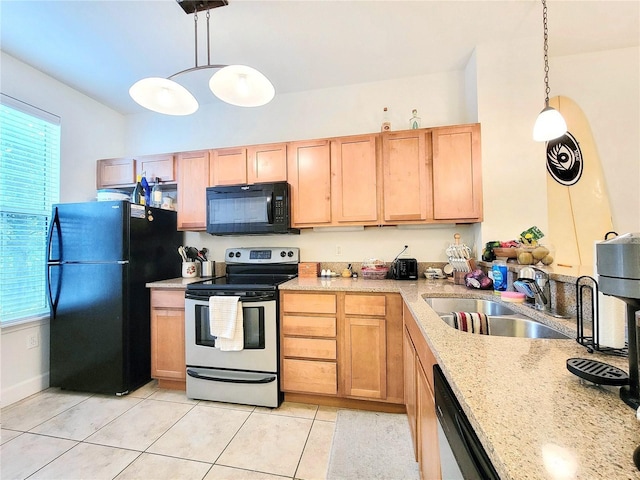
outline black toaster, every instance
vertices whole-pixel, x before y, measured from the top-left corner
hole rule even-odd
[[[391,275],[393,279],[400,280],[418,280],[418,271],[417,260],[413,258],[399,258],[394,261],[391,267]]]

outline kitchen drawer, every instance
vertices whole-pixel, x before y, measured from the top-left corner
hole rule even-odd
[[[293,312],[319,314],[336,314],[336,296],[333,294],[317,294],[285,293],[283,297],[282,307],[284,312]]]
[[[283,391],[317,394],[324,394],[337,395],[337,368],[336,363],[332,362],[285,359],[283,361]]]
[[[336,317],[313,317],[305,316],[283,315],[282,331],[284,335],[315,337],[336,337]]]
[[[386,316],[386,297],[383,295],[350,295],[348,293],[345,297],[345,315],[352,315]]]
[[[336,360],[336,340],[287,337],[283,338],[283,355],[286,357],[298,357],[331,360]]]
[[[184,309],[185,305],[185,291],[181,289],[172,290],[162,289],[151,289],[151,308],[180,308]]]

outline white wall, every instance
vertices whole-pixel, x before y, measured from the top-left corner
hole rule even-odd
[[[61,202],[95,200],[95,179],[96,159],[123,155],[125,122],[123,116],[99,103],[6,54],[1,51],[0,86],[3,93],[61,117]],[[4,406],[48,387],[49,355],[49,325],[47,320],[1,329],[1,404]],[[27,338],[37,335],[40,345],[35,348],[27,349]]]
[[[129,116],[127,120],[127,153],[138,155],[167,152],[318,138],[376,132],[380,130],[383,107],[389,107],[393,130],[408,129],[412,109],[416,108],[424,126],[465,123],[464,78],[461,71],[438,74],[289,94],[277,95],[272,102],[260,108],[240,108],[231,106],[215,99],[213,103],[202,105],[196,113],[187,117],[173,117],[147,113]]]
[[[481,226],[483,243],[494,240],[508,240],[517,238],[522,231],[536,224],[544,233],[547,226],[546,173],[544,144],[532,141],[532,130],[535,119],[544,105],[543,88],[541,74],[543,70],[538,38],[531,38],[508,42],[498,42],[476,46],[478,109],[478,119],[482,127],[484,221]]]

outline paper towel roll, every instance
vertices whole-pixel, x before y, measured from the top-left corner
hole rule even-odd
[[[626,327],[625,323],[626,317],[626,304],[621,300],[615,297],[598,292],[599,339],[598,340],[599,346],[603,346],[617,348],[623,348],[625,345],[625,337]],[[596,245],[600,242],[594,242],[594,256],[593,277],[599,281],[597,270],[597,250]]]

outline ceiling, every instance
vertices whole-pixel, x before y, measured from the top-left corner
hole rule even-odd
[[[542,7],[538,0],[492,0],[460,1],[455,0],[387,1],[229,0],[229,5],[211,11],[211,64],[246,64],[258,69],[272,81],[278,94],[325,88],[461,69],[467,62],[475,46],[490,41],[509,41],[515,37],[542,36]],[[146,111],[129,97],[128,89],[137,80],[150,76],[167,76],[195,65],[193,15],[187,15],[174,0],[44,1],[0,0],[0,46],[3,51],[124,114]],[[556,56],[640,45],[640,1],[548,0],[550,55]],[[208,91],[207,80],[212,71],[185,74],[177,79],[193,92],[200,103],[220,102]],[[206,64],[205,12],[199,14],[199,64]]]

